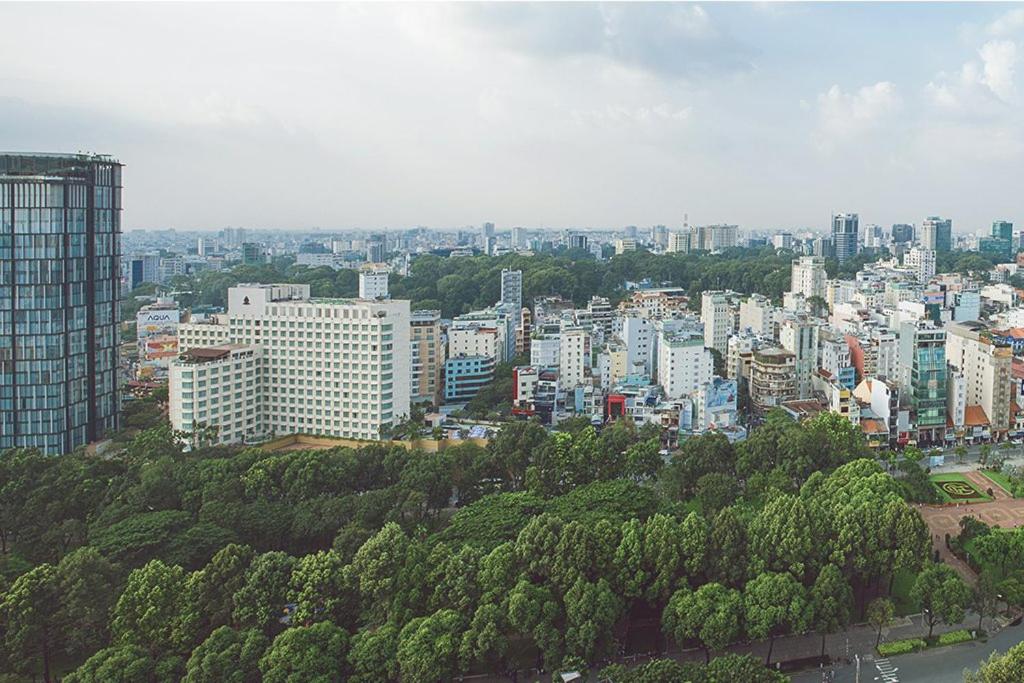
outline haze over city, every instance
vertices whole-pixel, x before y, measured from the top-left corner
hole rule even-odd
[[[0,69],[0,149],[30,151],[80,150],[114,154],[126,164],[124,228],[217,229],[228,225],[287,229],[457,227],[491,220],[501,227],[613,227],[635,225],[730,222],[744,229],[828,227],[831,212],[857,211],[865,223],[916,222],[929,215],[951,216],[957,233],[986,229],[993,219],[1019,217],[1024,204],[1018,183],[1024,169],[1024,120],[1017,68],[1024,38],[1024,8],[1010,4],[427,4],[405,5],[267,4],[41,4],[0,4],[0,25],[20,27],[5,34]]]

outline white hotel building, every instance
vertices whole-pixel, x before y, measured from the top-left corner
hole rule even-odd
[[[206,396],[206,424],[219,426],[219,416],[236,413],[231,402],[248,400],[252,391],[260,411],[257,421],[263,435],[301,433],[371,440],[380,438],[382,428],[396,424],[409,414],[411,369],[410,305],[408,300],[310,299],[308,285],[242,285],[228,290],[228,311],[213,322],[179,325],[179,348],[183,353],[196,348],[230,344],[251,347],[259,352],[259,371],[255,385],[248,391],[218,394],[216,407],[211,393]],[[182,411],[175,415],[175,395],[184,391],[181,373],[190,362],[185,354],[171,365],[171,427],[187,431],[192,427]],[[236,442],[235,433],[221,429],[221,442]],[[193,418],[199,424],[200,405],[193,406]]]

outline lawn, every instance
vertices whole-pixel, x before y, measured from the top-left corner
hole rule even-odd
[[[915,613],[919,610],[918,606],[910,599],[910,593],[917,576],[916,573],[904,570],[900,570],[896,575],[893,581],[891,597],[894,603],[896,614],[898,616],[904,616]]]
[[[938,491],[942,502],[949,503],[975,503],[988,502],[993,499],[980,491],[970,482],[960,474],[954,473],[933,474],[929,477]]]
[[[979,470],[982,475],[1002,488],[1009,494],[1012,496],[1013,486],[1008,476],[1001,471]]]

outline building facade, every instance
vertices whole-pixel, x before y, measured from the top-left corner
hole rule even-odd
[[[409,415],[411,358],[409,302],[405,300],[309,299],[309,285],[241,285],[228,290],[228,312],[211,323],[179,324],[179,347],[184,353],[205,344],[205,340],[259,347],[262,359],[261,385],[264,430],[274,434],[307,433],[368,440],[380,439],[383,432]]]
[[[832,221],[832,247],[834,251],[835,258],[841,263],[855,256],[858,250],[859,224],[859,216],[855,213],[833,215]]]
[[[118,363],[119,300],[121,287],[121,164],[109,157],[88,155],[0,155],[0,448],[31,447],[52,454],[63,454],[102,438],[119,427]]]

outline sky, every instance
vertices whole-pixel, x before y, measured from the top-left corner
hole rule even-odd
[[[736,223],[744,229],[825,228],[832,212],[859,212],[862,225],[920,221],[929,214],[951,217],[957,232],[974,232],[1003,217],[1024,226],[1024,4],[907,3],[406,4],[0,3],[0,151],[89,151],[116,155],[125,165],[125,229],[217,229],[228,226],[292,229],[463,227],[492,221],[499,227],[612,228],[626,225]]]

